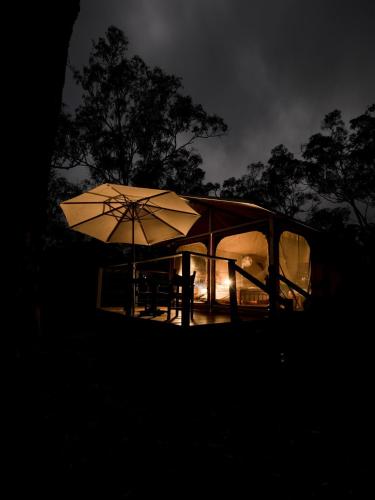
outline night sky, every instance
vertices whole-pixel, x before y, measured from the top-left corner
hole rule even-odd
[[[87,62],[92,40],[102,36],[109,25],[115,25],[124,31],[130,42],[129,55],[139,54],[149,66],[159,66],[167,72],[182,77],[184,91],[209,112],[220,115],[229,126],[229,133],[224,138],[200,142],[197,147],[203,158],[208,180],[222,182],[226,177],[243,175],[249,162],[266,161],[273,146],[283,143],[297,155],[300,150],[300,145],[318,130],[325,114],[335,109],[341,109],[346,121],[365,111],[366,106],[375,101],[375,0],[104,0],[81,0],[81,11],[75,25],[70,47],[70,61],[77,69]],[[80,93],[67,71],[64,101],[70,108],[78,105]]]

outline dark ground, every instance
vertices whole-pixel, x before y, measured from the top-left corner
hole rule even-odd
[[[14,499],[32,495],[38,498],[215,498],[219,495],[232,499],[253,498],[325,499],[340,498],[368,499],[373,497],[373,470],[371,466],[373,418],[373,355],[370,349],[370,326],[351,319],[347,313],[340,320],[311,314],[274,322],[245,324],[230,328],[195,329],[185,332],[179,329],[166,331],[154,325],[144,332],[139,325],[117,316],[80,314],[78,305],[75,311],[55,308],[45,320],[43,336],[27,343],[18,357],[12,379],[14,399],[13,446],[15,468]]]

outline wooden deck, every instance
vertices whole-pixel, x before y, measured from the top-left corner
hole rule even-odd
[[[195,311],[194,309],[193,320],[190,320],[190,327],[217,324],[226,324],[231,323],[231,319],[230,314],[222,311],[215,311],[211,312],[200,309]],[[149,321],[168,324],[167,325],[181,326],[181,311],[177,317],[172,313],[171,320],[167,320],[167,309],[162,307],[159,309],[160,313],[156,316],[146,314],[143,308],[137,306],[134,318],[140,321]],[[265,308],[254,309],[239,311],[239,319],[242,321],[252,321],[267,318],[269,315],[269,311]],[[98,310],[121,315],[127,317],[122,307],[102,307]]]

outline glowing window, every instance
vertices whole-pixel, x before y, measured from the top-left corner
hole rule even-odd
[[[311,266],[310,261],[310,246],[304,237],[288,231],[284,231],[280,237],[279,246],[279,256],[280,274],[309,293],[310,289]],[[304,297],[281,281],[280,286],[281,295],[287,298],[293,299],[294,309],[302,309],[304,300]]]
[[[268,243],[264,234],[258,231],[251,231],[226,237],[221,240],[216,251],[217,256],[235,259],[237,265],[259,280],[264,283],[268,272]],[[269,299],[267,294],[248,280],[237,273],[236,275],[237,297],[239,305],[263,305],[268,304]],[[216,300],[221,303],[229,303],[229,290],[228,267],[227,261],[216,260],[216,283],[215,292]]]

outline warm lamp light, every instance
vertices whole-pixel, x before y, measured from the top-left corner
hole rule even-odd
[[[229,287],[232,283],[232,280],[228,278],[225,278],[223,282],[224,285]]]
[[[241,263],[241,267],[243,268],[247,267],[251,267],[253,263],[253,259],[249,256],[246,256],[242,258]]]

